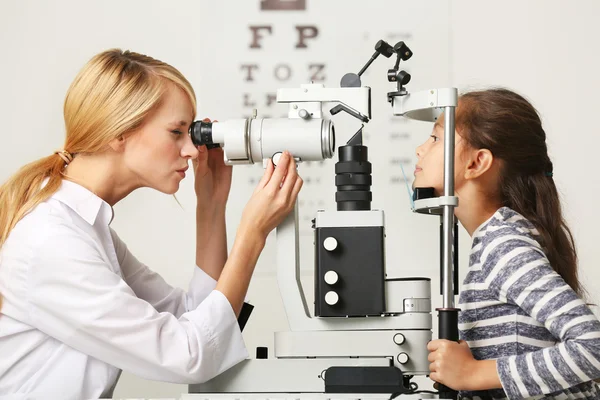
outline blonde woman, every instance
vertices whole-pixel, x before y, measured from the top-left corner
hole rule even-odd
[[[63,149],[24,167],[0,187],[0,378],[0,396],[72,399],[110,397],[122,369],[144,378],[179,383],[204,382],[248,357],[237,320],[255,265],[268,235],[291,210],[302,185],[293,158],[286,152],[276,170],[270,163],[243,213],[230,255],[226,255],[225,208],[231,182],[231,167],[224,165],[222,150],[195,147],[186,131],[195,117],[196,103],[192,86],[176,69],[155,59],[129,51],[111,50],[95,55],[79,73],[67,93],[64,108],[66,139]],[[192,159],[198,202],[196,264],[188,292],[172,287],[133,256],[111,226],[114,205],[137,188],[148,187],[170,195],[176,192]]]

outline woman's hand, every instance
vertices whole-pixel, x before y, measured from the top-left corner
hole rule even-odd
[[[208,150],[205,145],[198,147],[199,153],[197,158],[193,161],[193,165],[195,173],[195,190],[198,201],[198,205],[199,209],[205,209],[211,214],[218,210],[224,210],[227,202],[231,186],[232,176],[232,166],[229,166],[224,163],[224,154],[222,148],[217,148]],[[203,122],[211,122],[211,119],[205,118]]]
[[[208,150],[204,145],[198,147],[199,153],[197,158],[193,162],[195,174],[195,190],[197,198],[196,219],[196,264],[214,279],[218,280],[227,259],[227,242],[225,213],[226,205],[231,186],[232,174],[232,167],[225,165],[223,150],[219,148]],[[204,119],[205,122],[210,122],[210,119]]]
[[[456,342],[443,339],[428,342],[427,348],[430,352],[428,359],[430,363],[430,378],[434,381],[444,385],[455,390],[467,390],[469,391],[502,388],[496,368],[496,364],[495,360],[483,360],[479,361],[474,358],[468,345],[465,341]]]
[[[294,207],[299,192],[304,182],[297,173],[295,161],[288,151],[282,154],[276,169],[270,159],[263,176],[243,212],[240,228],[253,231],[265,240],[268,235],[275,227],[279,225]]]
[[[277,167],[275,169],[270,159],[262,178],[244,209],[234,244],[230,255],[217,283],[216,290],[220,291],[229,301],[236,316],[238,316],[245,298],[252,274],[261,251],[264,247],[268,234],[285,218],[294,207],[299,192],[303,183],[302,179],[297,175],[295,159],[287,152],[283,152]]]

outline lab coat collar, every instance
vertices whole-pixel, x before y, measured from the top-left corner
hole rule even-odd
[[[114,210],[108,203],[86,188],[72,181],[63,178],[60,188],[52,197],[66,205],[83,218],[87,222],[93,226],[100,215],[100,221],[103,225],[110,225],[114,215]]]

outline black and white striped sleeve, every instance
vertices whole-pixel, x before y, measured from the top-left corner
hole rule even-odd
[[[544,326],[557,340],[556,345],[536,351],[497,359],[497,369],[504,389],[509,399],[520,399],[548,394],[566,389],[582,383],[600,378],[600,322],[587,305],[551,266],[541,249],[523,238],[513,236],[489,252],[484,262],[488,275],[486,280],[500,301],[515,304]]]

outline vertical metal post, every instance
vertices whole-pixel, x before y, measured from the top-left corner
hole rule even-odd
[[[447,204],[443,205],[442,226],[443,253],[442,258],[442,287],[443,307],[438,309],[439,317],[439,338],[458,342],[458,311],[455,307],[454,300],[455,291],[453,286],[455,281],[454,268],[458,268],[454,261],[454,242],[455,228],[454,205]],[[454,196],[455,136],[455,107],[445,107],[444,142],[444,196],[448,198]],[[458,392],[444,385],[439,385],[439,399],[457,399]]]
[[[453,269],[454,221],[454,205],[444,205],[443,212],[443,247],[444,251],[443,260],[443,308],[447,309],[454,308]],[[445,131],[444,144],[444,196],[449,197],[454,196],[454,185],[455,133],[454,107],[445,107],[445,111],[444,115],[445,121],[444,127]]]

